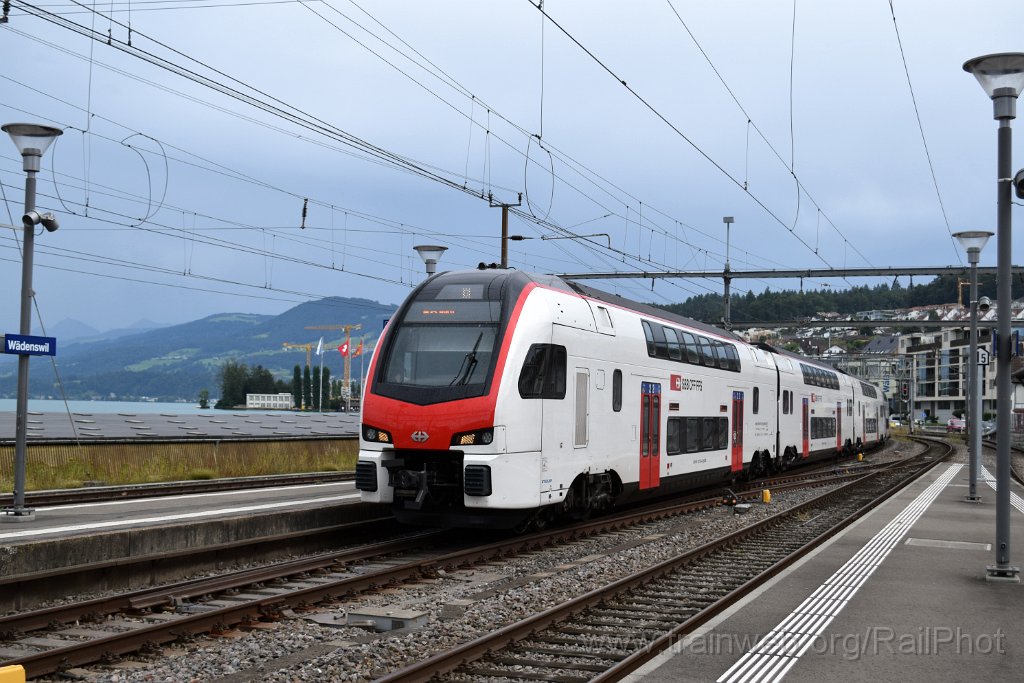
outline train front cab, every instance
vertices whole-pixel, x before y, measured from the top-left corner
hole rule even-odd
[[[563,473],[556,471],[560,460],[554,453],[546,462],[541,440],[559,441],[572,456],[574,443],[563,434],[546,434],[558,424],[572,424],[572,410],[580,411],[578,394],[579,378],[569,374],[566,348],[553,342],[549,292],[526,275],[502,270],[438,275],[431,286],[416,292],[393,322],[374,361],[363,409],[357,485],[365,502],[389,503],[400,522],[446,526],[510,528],[522,525],[540,506],[561,503],[567,494]],[[470,320],[474,300],[489,301],[484,320]],[[481,367],[465,382],[459,379],[471,355]],[[431,311],[452,311],[451,317],[422,319]],[[480,345],[480,328],[496,330]],[[458,298],[466,290],[468,299]]]

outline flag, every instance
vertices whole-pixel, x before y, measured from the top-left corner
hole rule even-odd
[[[363,350],[363,344],[361,340],[358,346],[357,346],[353,352],[353,357],[361,355],[361,354]]]
[[[343,357],[347,355],[348,351],[348,344],[347,342],[342,344],[338,347],[338,350]]]
[[[322,354],[323,340],[322,336],[318,342],[317,348],[316,351],[316,355],[319,356]]]

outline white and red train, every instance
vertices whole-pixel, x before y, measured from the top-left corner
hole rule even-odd
[[[363,397],[356,483],[363,501],[389,504],[400,521],[445,526],[515,527],[540,526],[559,515],[580,516],[618,504],[783,469],[799,461],[854,453],[887,438],[886,401],[877,387],[809,359],[745,341],[726,331],[551,276],[492,269],[441,273],[417,287],[389,323],[375,351]]]

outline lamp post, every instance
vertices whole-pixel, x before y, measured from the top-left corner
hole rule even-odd
[[[428,276],[433,275],[436,271],[436,265],[441,256],[447,249],[448,247],[432,245],[421,245],[414,247],[425,264],[426,272]]]
[[[731,225],[734,221],[734,217],[730,216],[726,216],[722,218],[726,226],[727,233],[726,250],[726,256],[724,268],[724,316],[723,321],[725,329],[729,329],[731,324],[730,301],[730,287],[731,283],[729,254],[730,250],[730,229]]]
[[[49,213],[42,215],[35,211],[36,185],[36,175],[40,169],[42,156],[52,143],[63,131],[57,128],[35,124],[14,123],[3,125],[0,129],[8,133],[23,158],[23,169],[26,173],[25,194],[24,234],[20,315],[20,335],[31,335],[31,317],[33,250],[35,226],[41,223],[50,232],[58,228],[56,219]],[[34,510],[25,507],[27,432],[27,408],[30,355],[20,353],[18,361],[16,420],[15,463],[13,499],[13,506],[4,510],[4,519],[14,521],[27,521],[34,518]]]
[[[982,402],[981,367],[978,361],[978,294],[977,265],[980,259],[980,253],[993,233],[986,231],[962,231],[953,234],[967,253],[970,269],[970,346],[968,362],[968,397],[967,406],[969,445],[969,493],[965,498],[965,502],[980,502],[981,498],[977,494],[977,476],[979,468],[981,448],[981,406]]]
[[[974,75],[993,102],[994,117],[998,122],[997,183],[997,229],[998,249],[997,272],[997,437],[996,564],[987,567],[987,580],[1019,582],[1019,568],[1010,565],[1010,425],[1012,395],[1010,378],[1011,342],[1011,191],[1012,121],[1016,116],[1017,99],[1024,85],[1024,53],[1001,53],[974,58],[964,63],[964,70]]]

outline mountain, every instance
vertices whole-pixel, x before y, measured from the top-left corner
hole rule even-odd
[[[76,340],[93,336],[99,334],[99,331],[86,323],[68,318],[57,323],[51,328],[47,330],[49,336],[57,337],[61,342],[68,343]],[[32,334],[41,335],[41,330],[35,329]]]
[[[344,340],[344,332],[339,330],[307,330],[307,326],[347,325],[360,324],[362,328],[351,333],[354,340],[366,335],[365,349],[372,346],[396,307],[364,299],[332,297],[304,303],[276,316],[238,313],[217,314],[192,322],[143,331],[132,330],[119,337],[104,333],[95,338],[58,346],[58,366],[67,397],[75,399],[110,398],[129,400],[145,396],[161,400],[194,399],[201,389],[208,389],[214,397],[220,392],[217,373],[226,360],[267,368],[279,379],[291,380],[293,366],[305,364],[304,349],[284,348],[283,343],[311,343],[315,347],[322,334],[326,350],[324,360],[335,378],[342,375],[342,358],[336,349]],[[35,397],[58,396],[59,390],[50,364],[35,358],[30,375],[30,394]],[[5,356],[0,359],[0,397],[16,396],[16,356]],[[353,375],[360,370],[356,363]]]

